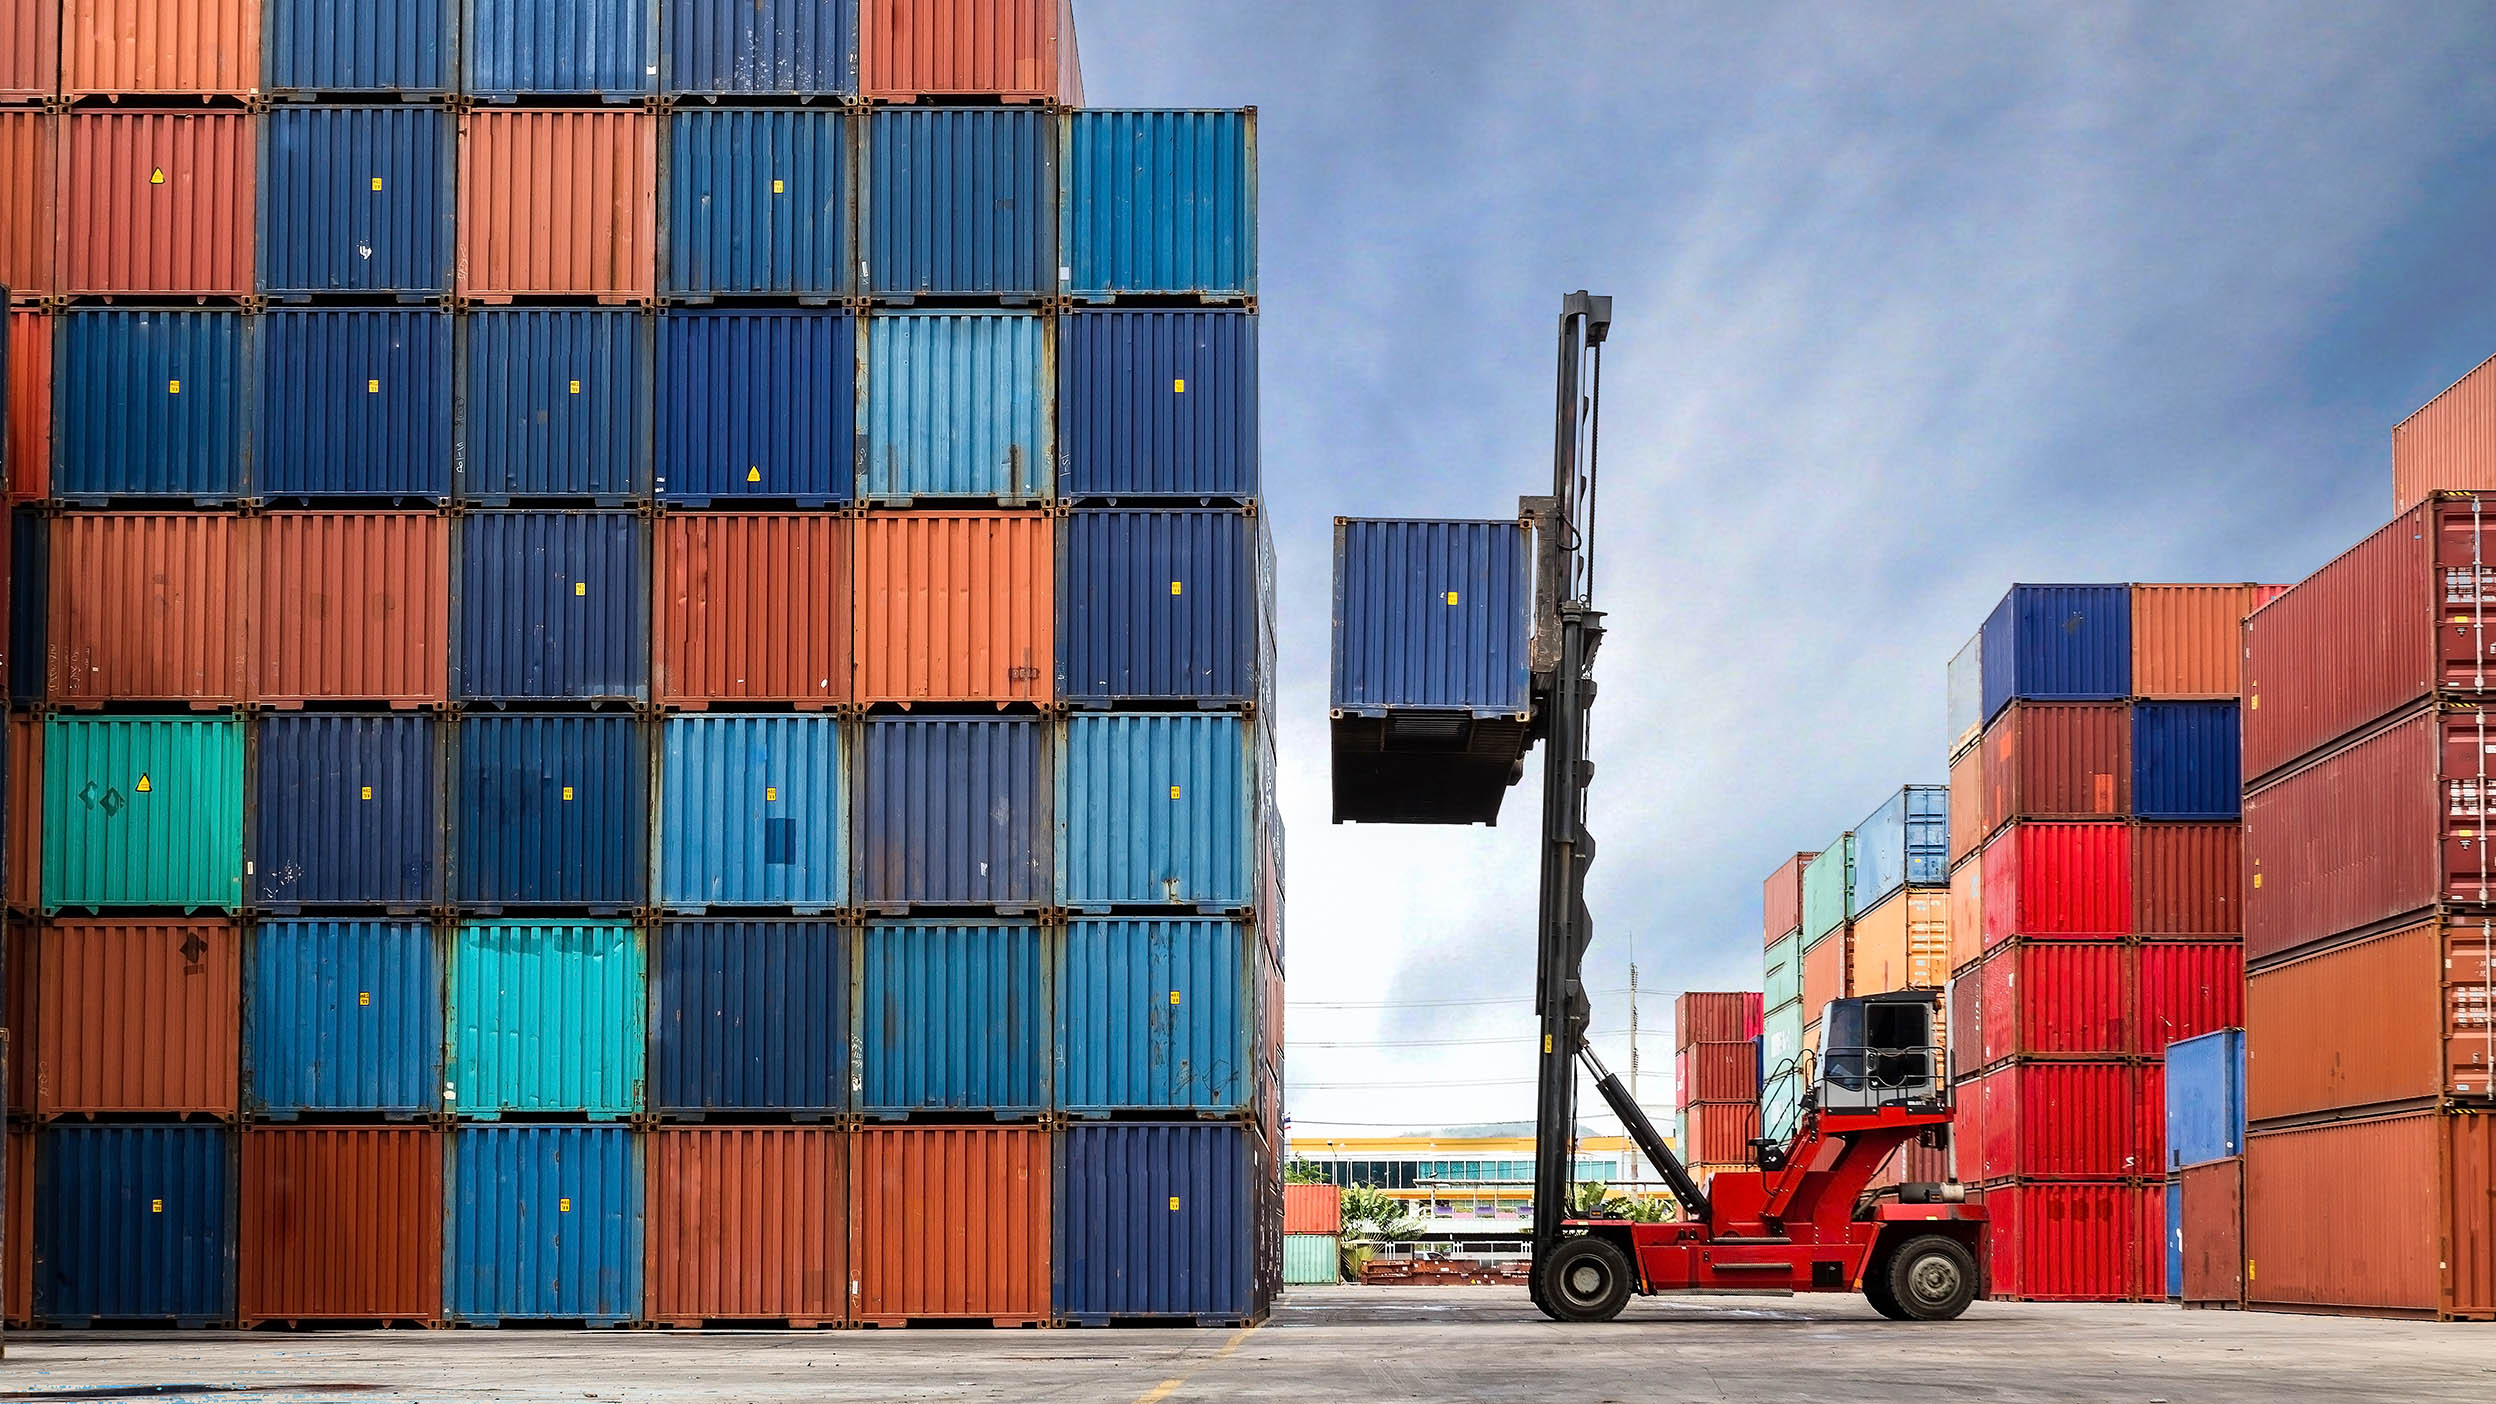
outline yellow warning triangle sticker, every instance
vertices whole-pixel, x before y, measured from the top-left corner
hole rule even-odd
[[[151,185],[161,185],[166,183],[166,174],[162,168],[154,168],[151,172],[150,181]]]
[[[760,483],[762,480],[758,466],[749,467],[749,471],[746,481],[753,483]]]
[[[148,775],[142,774],[135,787],[136,791],[140,793],[148,793],[152,791],[152,783]]]

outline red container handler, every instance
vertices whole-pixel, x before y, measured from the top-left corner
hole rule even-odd
[[[2018,1057],[2118,1057],[2132,1052],[2134,1017],[2129,948],[2112,942],[2021,941],[1991,953],[1975,973],[1981,1010],[1977,1016],[1983,1067]]]
[[[1752,1039],[1760,1036],[1762,1023],[1762,993],[1752,992],[1688,992],[1676,998],[1674,1009],[1676,1045],[1685,1047],[1701,1043],[1727,1043]]]
[[[2127,1061],[2061,1062],[2027,1061],[2001,1065],[1955,1090],[1963,1116],[1973,1103],[1979,1157],[1970,1181],[2130,1179],[2145,1175],[2161,1163],[2145,1142],[2146,1109],[2142,1068]],[[2157,1118],[2163,1129],[2163,1105]]]
[[[2022,823],[2012,825],[1989,841],[1983,853],[1984,950],[1990,951],[2016,937],[2116,940],[2130,933],[2133,918],[2131,826],[2123,823]]]
[[[923,1321],[988,1322],[995,1325],[1038,1326],[1050,1319],[1051,1134],[1043,1130],[997,1126],[869,1126],[855,1134],[852,1185],[852,1320],[862,1326],[901,1326]]]
[[[1763,883],[1763,923],[1764,945],[1773,945],[1802,926],[1802,872],[1810,861],[1819,855],[1815,852],[1799,852],[1775,870]]]
[[[1977,1192],[1991,1220],[1985,1236],[1987,1295],[2005,1301],[2111,1302],[2163,1299],[2163,1208],[2152,1208],[2153,1199],[2163,1206],[2163,1185],[2126,1182],[2018,1183],[1989,1186]],[[2160,1265],[2154,1277],[2150,1271],[2153,1253]]]
[[[439,1325],[443,1306],[444,1138],[437,1130],[421,1126],[258,1127],[248,1127],[240,1138],[237,1307],[240,1325],[327,1323]]]

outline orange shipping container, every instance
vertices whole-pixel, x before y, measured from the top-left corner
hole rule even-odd
[[[2489,1103],[2496,1100],[2496,964],[2491,964],[2496,918],[2426,922],[2257,970],[2247,977],[2245,998],[2248,1116],[2255,1121],[2431,1099]]]
[[[1683,1157],[1724,1167],[1745,1168],[1750,1164],[1750,1141],[1761,1135],[1760,1107],[1754,1102],[1696,1103],[1682,1109],[1690,1144],[1680,1149]]]
[[[57,187],[55,176],[57,149],[56,117],[41,109],[0,110],[0,286],[7,289],[13,300],[25,300],[52,294],[56,231]]]
[[[33,501],[48,497],[52,448],[52,406],[53,318],[42,310],[10,312],[7,384],[7,492],[14,500]]]
[[[2392,429],[2395,514],[2417,506],[2436,491],[2445,489],[2485,492],[2496,488],[2496,358],[2490,358]]]
[[[855,548],[858,702],[1047,702],[1053,696],[1053,537],[1051,520],[1043,514],[1006,511],[915,511],[871,514],[858,520]]]
[[[2136,584],[2132,586],[2133,694],[2147,699],[2233,698],[2241,694],[2242,622],[2253,607],[2256,587],[2242,584]]]
[[[843,1132],[815,1127],[666,1128],[651,1134],[648,1152],[647,1317],[658,1324],[697,1327],[710,1320],[765,1321],[808,1328],[845,1321],[848,1290],[846,1205],[847,1139]]]
[[[236,1110],[239,1057],[240,940],[233,920],[86,919],[46,923],[35,932],[37,1114],[186,1113],[230,1115]]]
[[[1048,1319],[1050,1289],[1050,1134],[1034,1128],[975,1127],[870,1127],[855,1134],[852,1198],[852,1319],[862,1325],[898,1325],[924,1318],[981,1319],[1000,1324],[1036,1324]]]
[[[655,285],[657,118],[645,113],[554,110],[472,112],[460,120],[458,293],[491,302],[519,294],[595,295],[609,303],[648,299]]]
[[[2245,1288],[2247,1305],[2435,1318],[2496,1319],[2496,1115],[2423,1113],[2249,1133],[2245,1159]]]
[[[1980,744],[1969,747],[1951,762],[1948,773],[1948,861],[1954,864],[1981,849],[1986,833],[1986,783],[1985,760],[1989,748]]]
[[[318,701],[359,700],[410,706],[446,701],[449,637],[449,531],[446,517],[430,512],[282,512],[257,519],[253,527],[249,681],[254,701],[285,708]]]
[[[72,512],[51,519],[47,695],[55,705],[84,706],[113,701],[163,701],[204,707],[245,701],[238,603],[243,595],[243,518],[233,513]]]
[[[242,296],[252,292],[256,165],[253,118],[242,113],[78,112],[69,115],[61,187],[62,211],[58,266],[61,291],[71,294],[160,293]]]
[[[1982,862],[1976,858],[1958,864],[1951,875],[1948,927],[1951,971],[1955,973],[1977,962],[1983,954],[1983,917]]]
[[[259,92],[263,0],[65,0],[66,31],[61,77],[64,96],[115,94],[186,94],[250,96]]]
[[[701,708],[716,704],[787,703],[808,708],[846,703],[853,694],[850,519],[831,513],[669,513],[658,522],[654,661],[657,700],[668,707]]]
[[[342,1320],[437,1325],[442,1312],[443,1137],[425,1127],[347,1127],[283,1128],[256,1126],[241,1136],[237,1306],[242,1325]]]
[[[58,95],[60,73],[59,0],[0,0],[0,98],[18,100]],[[24,1310],[22,1302],[10,1302],[12,1316]]]
[[[1950,893],[1940,888],[1905,888],[1856,918],[1852,926],[1849,993],[1864,994],[1915,988],[1939,988],[1947,983],[1951,948]]]
[[[1850,993],[1845,987],[1850,967],[1851,928],[1843,924],[1815,946],[1807,947],[1802,954],[1802,996],[1805,1014],[1816,1021],[1828,1002]]]
[[[1342,1228],[1341,1187],[1329,1184],[1286,1184],[1284,1192],[1284,1234],[1339,1235]]]
[[[995,96],[1002,99],[1083,106],[1084,96],[1072,0],[865,0],[860,15],[859,54],[861,91],[868,100],[909,102],[924,97]]]

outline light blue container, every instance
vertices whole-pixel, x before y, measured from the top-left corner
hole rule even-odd
[[[443,1043],[443,970],[434,929],[423,921],[291,920],[259,922],[250,932],[243,1013],[245,1107],[256,1115],[282,1120],[306,1112],[355,1111],[414,1117],[439,1110]]]
[[[1255,939],[1252,926],[1220,918],[1109,918],[1070,922],[1060,948],[1055,982],[1057,1106],[1078,1114],[1143,1109],[1244,1114],[1250,1108],[1253,1035],[1261,991],[1249,965]]]
[[[1137,293],[1242,298],[1257,292],[1257,155],[1255,110],[1088,110],[1066,116],[1061,246],[1064,251],[1063,291],[1081,299]]]
[[[453,1139],[448,1214],[443,1237],[446,1314],[463,1324],[491,1326],[507,1319],[559,1319],[606,1327],[630,1322],[641,1311],[644,1243],[644,1137],[623,1128],[572,1126],[460,1127]]]
[[[862,1109],[871,1116],[898,1116],[921,1111],[1001,1111],[1035,1113],[1049,1108],[1049,970],[1042,927],[1032,920],[876,922],[866,928],[859,1017]]]
[[[669,717],[661,735],[659,887],[662,905],[673,912],[698,913],[713,907],[774,907],[807,916],[846,905],[849,885],[848,796],[840,722],[824,715],[721,715]]]
[[[1071,716],[1066,723],[1058,802],[1058,888],[1061,905],[1090,912],[1138,906],[1220,912],[1246,910],[1253,898],[1251,847],[1256,809],[1249,739],[1242,719],[1231,715],[1121,713]]]
[[[851,120],[838,110],[709,108],[689,105],[666,116],[661,273],[662,291],[676,296],[773,295],[828,300],[852,289],[854,262],[849,253]]]
[[[640,928],[624,921],[463,922],[457,929],[452,953],[449,1004],[451,1052],[445,1099],[462,1118],[493,1119],[505,1113],[584,1113],[595,1119],[626,1117],[643,1109],[647,991],[645,946]]]
[[[2167,1045],[2165,1074],[2167,1170],[2169,1174],[2187,1167],[2243,1155],[2247,1123],[2245,1034],[2242,1029],[2224,1029]]]
[[[1846,912],[1850,919],[1870,910],[1892,894],[1909,885],[1936,886],[1948,883],[1948,790],[1946,785],[1907,785],[1856,826],[1855,835],[1855,872]]]
[[[1799,930],[1766,947],[1765,954],[1763,1003],[1768,1008],[1775,1008],[1801,1000],[1801,940]]]
[[[993,311],[878,314],[869,319],[865,462],[859,495],[877,501],[961,497],[1018,502],[1048,498],[1053,492],[1054,340],[1039,316]]]
[[[573,497],[612,507],[649,497],[652,482],[655,360],[653,318],[635,312],[560,308],[480,308],[458,317],[463,400],[456,479],[462,501],[480,504]]]

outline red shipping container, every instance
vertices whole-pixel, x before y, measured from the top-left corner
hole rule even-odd
[[[2241,693],[2242,623],[2266,587],[2244,584],[2134,584],[2130,588],[2132,607],[2132,690],[2135,697],[2154,699],[2233,699]]]
[[[1696,1103],[1682,1109],[1690,1145],[1681,1148],[1684,1160],[1696,1163],[1745,1166],[1753,1163],[1750,1142],[1761,1135],[1760,1109],[1756,1101]]]
[[[47,697],[58,706],[93,706],[115,701],[156,701],[204,707],[231,705],[247,699],[238,601],[244,597],[244,518],[231,512],[71,512],[50,520]]]
[[[56,96],[60,87],[60,0],[0,0],[0,99],[19,100]],[[13,1317],[25,1311],[25,1299],[13,1296],[8,1306]]]
[[[707,1321],[761,1321],[807,1328],[844,1322],[848,1294],[847,1141],[844,1132],[823,1127],[665,1127],[649,1134],[647,1150],[647,1318],[657,1324],[696,1327]]]
[[[1755,1042],[1687,1044],[1676,1052],[1676,1087],[1680,1107],[1702,1102],[1757,1101],[1759,1092],[1758,1050]]]
[[[14,302],[49,296],[54,290],[57,137],[55,116],[39,108],[0,110],[0,288],[6,288]]]
[[[2496,491],[2496,358],[2485,361],[2392,429],[2393,474],[2396,512],[2405,512],[2441,490]]]
[[[910,511],[873,513],[857,521],[853,554],[858,702],[866,703],[967,702],[1046,702],[1052,699],[1055,655],[1053,523],[1041,513],[1007,511]]]
[[[1997,1067],[1958,1089],[1959,1105],[1980,1104],[1976,1119],[1982,1133],[1978,1180],[1986,1182],[2038,1179],[2119,1179],[2146,1175],[2160,1163],[2146,1154],[2142,1128],[2145,1116],[2140,1069],[2126,1062],[2018,1062]]]
[[[1284,1233],[1334,1235],[1342,1232],[1341,1187],[1329,1184],[1287,1184],[1284,1189]]]
[[[457,293],[491,303],[529,294],[594,295],[602,302],[646,301],[656,284],[657,117],[642,112],[548,110],[473,111],[460,120]]]
[[[2136,824],[2131,835],[2135,933],[2160,938],[2241,937],[2243,926],[2241,825],[2234,822],[2144,822]]]
[[[2163,1248],[2162,1237],[2153,1237],[2151,1197],[2163,1202],[2163,1186],[2126,1183],[2026,1183],[1987,1187],[1981,1194],[1991,1219],[1985,1236],[1987,1293],[1996,1299],[2071,1302],[2163,1299],[2163,1265],[2151,1282],[2147,1244]]]
[[[864,1326],[900,1326],[914,1319],[986,1320],[1001,1325],[1034,1325],[1048,1320],[1050,1303],[1051,1137],[1047,1131],[1009,1127],[875,1127],[856,1133],[852,1181],[852,1320]]]
[[[1771,945],[1800,929],[1802,922],[1802,871],[1817,852],[1796,854],[1773,873],[1763,884],[1763,924],[1764,944]]]
[[[1741,992],[1688,992],[1677,997],[1674,1005],[1675,1035],[1678,1046],[1739,1041],[1759,1037],[1762,1025],[1762,993],[1755,991]]]
[[[2268,965],[2247,977],[2245,1000],[2248,1114],[2255,1122],[2380,1105],[2440,1100],[2487,1105],[2496,1093],[2496,917],[2427,921]]]
[[[991,96],[1004,100],[1083,106],[1084,96],[1072,0],[864,0],[860,8],[858,53],[861,94],[871,101],[912,102],[924,97],[953,98]]]
[[[255,118],[235,112],[81,111],[69,114],[61,181],[62,218],[57,269],[61,291],[71,294],[150,293],[243,296],[253,292],[256,171]]]
[[[7,493],[16,501],[38,501],[49,496],[52,438],[53,318],[43,310],[10,311],[7,380]]]
[[[2243,1026],[2245,978],[2242,946],[2234,942],[2152,942],[2132,948],[2126,953],[2134,968],[2133,1053],[2162,1058],[2169,1044],[2218,1030]]]
[[[2127,1054],[2133,1047],[2128,948],[2112,943],[2022,941],[1992,953],[1978,969],[1983,1067],[2015,1057],[2107,1057]]]
[[[10,1042],[6,1086],[7,1104],[21,1121],[35,1105],[36,1067],[35,1024],[35,921],[11,915],[0,928],[6,942],[5,1016]]]
[[[1955,973],[1980,959],[1984,948],[1983,867],[1980,855],[1958,863],[1951,873],[1948,912],[1950,946],[1949,967]]]
[[[698,710],[716,704],[784,703],[803,708],[835,707],[852,697],[851,520],[835,513],[698,513],[665,514],[657,524],[654,664],[656,699],[665,706]]]
[[[2133,916],[2130,825],[2120,824],[2018,823],[1995,837],[1983,851],[1984,949],[1988,951],[2021,936],[2113,940],[2129,933]]]
[[[226,919],[88,919],[47,922],[35,932],[35,1111],[42,1117],[76,1114],[174,1113],[230,1116],[236,1111],[240,1042],[240,939],[236,922]]]
[[[7,719],[7,906],[20,911],[35,912],[41,909],[41,847],[43,796],[43,724],[39,714],[14,710]],[[20,1033],[14,1049],[17,1070],[30,1066],[29,1046]],[[29,1098],[13,1095],[9,1104],[22,1107],[30,1104]]]
[[[1989,832],[1987,824],[1987,776],[1984,763],[1988,748],[1980,744],[1971,747],[1951,761],[1948,773],[1948,861],[1954,866],[1980,849]]]
[[[2190,1305],[2234,1307],[2243,1305],[2245,1284],[2244,1221],[2244,1159],[2230,1158],[2184,1168],[2180,1173],[2182,1273],[2180,1300]]]
[[[443,1136],[426,1127],[286,1127],[254,1126],[241,1135],[237,1308],[241,1325],[340,1321],[438,1325],[443,1307]]]
[[[297,708],[308,702],[359,700],[409,707],[446,701],[449,647],[449,521],[434,512],[279,512],[255,519],[252,538],[250,676],[251,698],[265,705]]]
[[[246,97],[258,94],[262,51],[263,0],[64,0],[64,37],[61,81],[63,96],[112,95],[220,95]]]
[[[1851,926],[1842,923],[1818,943],[1803,950],[1801,992],[1805,1016],[1816,1021],[1829,1002],[1848,995],[1847,978],[1851,968]]]
[[[1987,834],[2017,820],[2114,818],[2131,814],[2131,720],[2128,702],[2028,702],[2013,703],[1984,733],[1984,824]]]
[[[2245,1160],[2245,1273],[2247,1305],[2440,1319],[2496,1320],[2496,1115],[2424,1113],[2249,1132]]]
[[[2168,1166],[2165,1111],[2166,1099],[2166,1071],[2164,1059],[2143,1061],[2139,1066],[2139,1092],[2137,1102],[2140,1118],[2140,1149],[2152,1174]],[[2153,1279],[2164,1290],[2163,1244]]]

